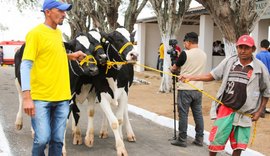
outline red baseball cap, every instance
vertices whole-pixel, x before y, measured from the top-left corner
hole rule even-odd
[[[255,45],[254,39],[250,36],[248,35],[242,35],[238,40],[236,44],[237,46],[242,45],[246,45],[250,47],[256,46]]]

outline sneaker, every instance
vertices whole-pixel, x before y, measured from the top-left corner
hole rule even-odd
[[[198,146],[203,146],[203,138],[196,138],[192,143]]]
[[[177,139],[172,141],[171,140],[171,144],[177,146],[183,147],[187,147],[187,143],[182,141],[180,141]]]

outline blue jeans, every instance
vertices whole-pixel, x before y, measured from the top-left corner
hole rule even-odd
[[[64,133],[66,128],[66,124],[67,118],[69,111],[69,102],[67,101],[54,102],[40,101],[34,101],[35,107],[35,116],[31,118],[31,120],[32,126],[35,132],[34,139],[33,143],[32,156],[45,156],[44,149],[45,151],[46,145],[47,144],[49,144],[49,156],[61,156],[62,154],[62,150],[64,137]]]
[[[186,141],[187,135],[188,115],[189,111],[189,107],[191,108],[193,116],[195,123],[195,128],[196,134],[195,138],[203,137],[204,133],[204,123],[202,113],[202,104],[201,106],[202,100],[202,93],[198,91],[194,90],[178,90],[178,94],[177,101],[178,105],[179,123],[179,140],[182,141]]]
[[[163,67],[164,59],[159,59],[159,70],[163,71]],[[163,77],[163,73],[160,73],[160,76]]]

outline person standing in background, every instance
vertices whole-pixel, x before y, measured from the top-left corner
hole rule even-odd
[[[0,46],[0,65],[3,66],[4,60],[3,46]]]
[[[187,134],[188,118],[189,108],[191,108],[193,116],[195,123],[195,128],[196,134],[195,139],[192,143],[198,146],[203,146],[204,128],[204,124],[202,112],[202,93],[191,87],[185,83],[179,82],[177,86],[178,93],[177,96],[178,109],[179,119],[179,126],[178,124],[179,133],[177,139],[172,141],[171,144],[176,146],[187,147]],[[180,75],[187,74],[195,75],[203,73],[206,65],[206,59],[207,61],[206,53],[202,50],[198,48],[198,35],[194,32],[190,32],[185,35],[184,40],[184,46],[186,50],[181,52],[179,57],[175,65],[174,63],[171,68],[172,73],[173,73],[180,69]],[[203,82],[192,82],[193,85],[202,90],[203,90]]]
[[[260,47],[260,53],[259,51],[256,55],[256,58],[263,62],[266,67],[267,67],[269,73],[270,75],[270,54],[268,50],[270,44],[268,40],[265,39],[261,41],[260,45],[261,49]]]
[[[164,45],[165,44],[161,43],[159,49],[159,70],[162,71],[163,71],[164,56]],[[161,72],[160,74],[161,78],[163,75]]]
[[[260,46],[260,52],[256,54],[256,58],[263,62],[263,63],[266,67],[268,69],[269,75],[270,73],[270,52],[268,51],[270,43],[269,42],[267,39],[265,39],[261,41]],[[265,113],[268,112],[266,113],[270,113],[270,112],[266,111],[266,107],[260,116],[263,118],[265,117]]]

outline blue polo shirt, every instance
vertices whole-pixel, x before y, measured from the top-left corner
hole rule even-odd
[[[256,54],[256,58],[263,62],[266,67],[267,67],[269,73],[270,75],[270,52],[266,51],[262,51]]]

